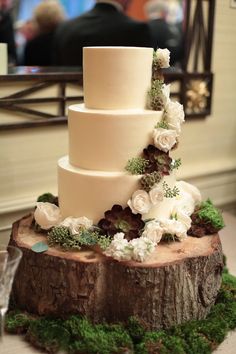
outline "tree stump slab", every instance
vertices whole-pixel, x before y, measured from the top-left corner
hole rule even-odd
[[[141,263],[131,261],[127,262],[119,262],[105,256],[97,251],[89,249],[77,252],[65,252],[57,248],[50,247],[46,253],[36,253],[31,250],[32,245],[40,241],[46,241],[46,237],[42,234],[37,233],[31,228],[32,216],[30,215],[14,223],[10,243],[20,248],[24,254],[13,283],[12,298],[18,308],[41,315],[52,315],[63,317],[73,314],[81,314],[96,323],[104,320],[110,322],[125,321],[132,315],[143,321],[149,329],[165,328],[175,324],[179,324],[192,319],[203,319],[209,312],[211,307],[214,303],[221,284],[221,275],[223,267],[223,257],[221,243],[218,234],[200,238],[188,237],[184,242],[160,243],[147,262]]]

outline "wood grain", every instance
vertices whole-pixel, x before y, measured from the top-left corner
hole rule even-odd
[[[206,236],[200,239],[189,237],[185,242],[164,243],[159,245],[148,261],[143,263],[131,262],[118,262],[103,255],[95,250],[87,249],[80,252],[64,252],[59,249],[51,248],[41,255],[30,250],[33,244],[46,238],[41,234],[37,234],[30,228],[31,216],[27,216],[14,224],[10,243],[22,249],[24,255],[19,267],[13,286],[13,301],[22,309],[42,315],[54,315],[63,317],[74,313],[86,316],[96,323],[104,320],[114,322],[127,320],[129,316],[136,316],[146,323],[149,328],[154,329],[166,327],[192,319],[200,319],[206,316],[214,302],[221,284],[221,274],[223,266],[223,258],[220,240],[218,235]]]

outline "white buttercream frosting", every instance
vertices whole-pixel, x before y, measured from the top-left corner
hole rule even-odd
[[[70,163],[83,169],[111,171],[123,171],[129,159],[138,156],[142,153],[143,148],[152,142],[152,133],[155,126],[162,118],[162,112],[141,109],[117,110],[97,110],[87,109],[83,104],[70,106],[68,117],[69,141],[69,155]]]
[[[128,109],[132,108],[137,109],[146,107],[147,94],[151,84],[153,52],[153,48],[123,47],[84,47],[83,50],[84,98],[86,107],[94,109]]]
[[[144,262],[153,251],[163,235],[170,234],[182,241],[187,237],[187,232],[191,225],[191,215],[196,207],[201,201],[201,196],[199,190],[190,184],[182,181],[176,182],[174,173],[164,177],[147,192],[141,189],[140,180],[142,175],[132,175],[124,170],[129,159],[140,156],[144,148],[151,144],[155,145],[159,150],[167,152],[173,148],[177,141],[184,118],[183,106],[170,100],[170,85],[164,85],[162,95],[165,108],[164,112],[146,110],[147,93],[151,85],[151,79],[153,52],[152,48],[118,47],[86,47],[83,52],[84,86],[84,94],[85,104],[75,105],[69,108],[68,124],[69,132],[69,156],[61,158],[58,163],[58,184],[60,215],[56,211],[48,213],[40,210],[40,206],[36,211],[36,218],[47,228],[59,223],[64,218],[62,225],[69,227],[72,233],[77,233],[81,227],[88,228],[95,224],[104,216],[104,212],[111,209],[114,204],[119,204],[124,208],[128,205],[134,214],[140,213],[145,224],[141,237],[130,241],[126,240],[123,233],[117,233],[105,253],[115,259],[126,261],[132,260]],[[156,53],[161,67],[169,67],[169,51],[160,49]],[[169,199],[164,196],[163,181],[171,190],[176,186],[179,190],[179,195]],[[158,124],[162,120],[167,126]]]

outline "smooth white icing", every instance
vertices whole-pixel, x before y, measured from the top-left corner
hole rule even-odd
[[[58,192],[60,209],[63,217],[71,216],[72,215],[76,217],[85,216],[97,223],[103,216],[105,211],[111,209],[114,204],[118,204],[125,206],[130,196],[138,187],[138,181],[141,176],[133,176],[124,172],[114,172],[96,171],[79,169],[69,164],[67,156],[59,160],[58,165],[58,184],[59,188]]]
[[[123,47],[83,47],[83,71],[84,77],[83,82],[85,106],[88,108],[99,109],[116,109],[145,108],[147,98],[147,94],[151,84],[151,73],[153,54],[153,48]]]
[[[70,216],[77,217],[86,217],[92,220],[95,224],[104,216],[104,212],[111,209],[114,204],[118,204],[124,207],[135,192],[141,188],[140,181],[141,175],[132,175],[124,170],[129,158],[140,156],[142,151],[148,144],[153,143],[153,130],[156,124],[161,120],[162,112],[145,110],[147,94],[151,80],[152,56],[153,50],[149,48],[121,47],[89,47],[84,49],[84,87],[85,105],[75,105],[70,107],[68,119],[69,129],[69,155],[60,159],[58,163],[58,190],[60,210],[63,218]],[[171,218],[171,212],[180,209],[190,215],[196,204],[200,199],[198,191],[184,182],[176,183],[175,173],[163,178],[159,186],[165,181],[170,189],[177,185],[180,190],[180,195],[174,198],[165,198],[154,206],[148,213],[141,215],[144,220],[151,218],[162,220]]]
[[[97,223],[103,216],[105,211],[111,209],[114,204],[118,204],[126,208],[128,200],[134,192],[140,188],[139,179],[140,181],[140,175],[132,175],[126,172],[111,172],[86,170],[74,167],[69,162],[67,156],[60,159],[58,163],[59,205],[63,218],[73,215],[75,217],[85,216]],[[170,210],[172,206],[172,202],[171,198],[164,198],[157,209],[155,206],[155,217],[169,217]],[[175,179],[174,175],[164,177],[161,183],[165,180],[170,186],[174,185]],[[150,213],[143,215],[144,219],[154,216]]]
[[[155,111],[139,109],[133,110],[93,110],[85,108],[83,104],[70,106],[68,118],[69,140],[69,160],[72,165],[85,169],[108,171],[123,171],[129,159],[135,157],[140,156],[144,147],[153,142],[152,133],[156,124],[161,120],[162,115],[162,111]]]

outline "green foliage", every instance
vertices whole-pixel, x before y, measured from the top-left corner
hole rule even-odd
[[[146,167],[149,163],[147,160],[141,157],[137,157],[129,160],[125,168],[127,171],[134,175],[139,175],[144,173]]]
[[[70,332],[62,325],[64,321],[60,319],[40,318],[31,322],[28,330],[26,334],[26,339],[30,341],[35,346],[46,350],[47,352],[54,353],[58,352],[59,349],[65,350],[68,348],[71,338]]]
[[[171,171],[175,170],[173,169],[178,169],[181,165],[182,163],[180,158],[179,158],[175,160],[172,160],[171,167]]]
[[[97,240],[97,243],[104,252],[108,247],[110,244],[112,240],[110,237],[106,236],[100,235]]]
[[[164,181],[163,183],[164,195],[167,198],[173,198],[179,195],[180,192],[178,188],[175,186],[172,188],[169,187],[167,183],[167,182]]]
[[[45,193],[41,195],[40,195],[37,200],[37,202],[46,202],[58,205],[58,198],[52,194],[50,193]]]
[[[218,209],[214,206],[210,199],[207,200],[201,203],[199,210],[197,212],[198,217],[205,222],[211,223],[213,227],[219,230],[223,228],[225,226],[224,223],[222,215]]]
[[[22,313],[18,311],[10,311],[6,316],[6,323],[5,328],[6,326],[6,331],[9,333],[15,334],[26,333],[30,323],[30,318],[28,314]]]
[[[71,233],[69,228],[64,226],[55,226],[49,231],[48,236],[48,242],[49,246],[60,246],[62,249],[67,250],[73,249],[76,250],[80,250],[81,248],[78,235],[74,235],[77,237],[74,237]]]
[[[155,128],[158,128],[169,129],[169,126],[166,120],[164,119],[161,120],[161,121],[156,124]]]
[[[140,342],[143,338],[145,334],[146,330],[145,331],[145,326],[140,320],[133,316],[131,316],[128,320],[127,325],[127,329],[130,335],[134,342],[135,343],[136,343]]]
[[[149,100],[148,107],[152,110],[157,110],[155,111],[163,110],[164,108],[163,94],[162,89],[163,89],[164,81],[160,79],[155,79],[157,80],[152,80],[152,83],[151,88],[148,93],[148,102]]]
[[[79,242],[81,246],[92,246],[96,244],[98,239],[99,235],[97,231],[94,231],[86,229],[81,229],[81,230],[78,235],[73,235],[73,237],[78,236],[79,236]]]
[[[65,250],[80,250],[82,246],[92,246],[98,243],[105,244],[104,236],[101,236],[97,230],[89,229],[84,229],[82,226],[78,233],[79,234],[72,234],[69,228],[64,226],[56,226],[51,229],[48,234],[48,242],[50,246],[59,246]]]
[[[85,319],[80,319],[76,316],[72,316],[66,323],[66,326],[72,334],[72,340],[69,346],[69,351],[77,353],[105,354],[116,353],[121,353],[125,350],[133,348],[133,344],[131,339],[128,334],[121,325],[112,325],[110,326],[106,324],[97,325],[93,325]]]
[[[216,303],[212,308],[206,319],[199,321],[195,320],[163,330],[153,331],[147,331],[145,326],[141,321],[134,317],[130,317],[126,325],[116,324],[104,324],[94,325],[86,319],[74,315],[65,320],[60,319],[40,318],[36,319],[23,313],[15,312],[10,312],[6,318],[6,330],[12,333],[21,333],[27,331],[26,335],[26,339],[36,346],[52,353],[62,350],[68,353],[85,354],[83,353],[96,354],[112,354],[110,353],[137,354],[210,354],[224,339],[228,332],[236,327],[236,278],[226,272],[223,275],[222,285]]]

